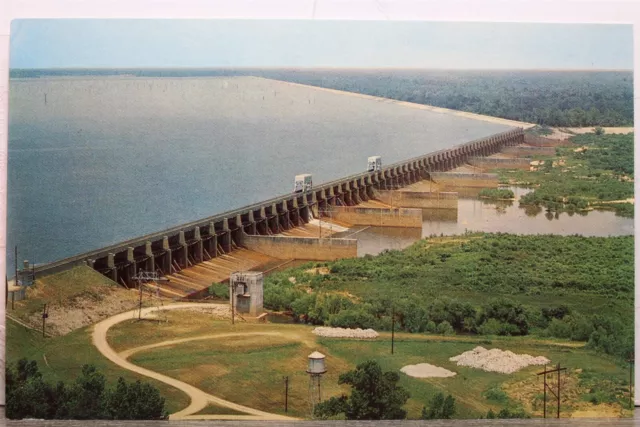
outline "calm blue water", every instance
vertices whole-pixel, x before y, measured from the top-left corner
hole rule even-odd
[[[312,173],[316,184],[365,170],[368,156],[379,155],[388,164],[506,130],[506,126],[432,112],[258,78],[193,78],[157,79],[112,77],[11,80],[10,89],[8,197],[8,248],[19,245],[19,258],[38,263],[49,262],[290,192],[295,174]],[[8,264],[13,265],[13,251],[9,249]]]

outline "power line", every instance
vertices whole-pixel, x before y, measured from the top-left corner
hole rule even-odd
[[[543,413],[543,417],[546,418],[546,403],[547,389],[556,398],[557,402],[557,418],[560,418],[560,397],[561,393],[560,372],[565,370],[568,368],[561,368],[559,363],[555,369],[547,370],[545,366],[545,371],[537,374],[538,375],[544,375],[544,388]],[[547,382],[547,374],[551,373],[557,373],[557,394]]]

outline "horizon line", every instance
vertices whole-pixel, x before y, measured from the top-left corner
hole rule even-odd
[[[125,69],[148,70],[178,69],[185,70],[222,70],[226,69],[249,70],[289,70],[293,69],[314,70],[422,70],[445,71],[559,71],[566,72],[585,71],[589,72],[618,71],[634,71],[634,68],[483,68],[437,67],[386,67],[382,66],[362,67],[318,66],[119,66],[101,67],[79,66],[70,66],[68,67],[9,67],[9,71],[16,70],[114,70]]]

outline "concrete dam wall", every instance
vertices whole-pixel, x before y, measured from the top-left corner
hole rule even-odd
[[[391,206],[403,208],[436,209],[457,209],[458,203],[458,192],[421,192],[395,191],[379,190],[376,194],[376,199]]]
[[[524,143],[524,131],[518,127],[505,132],[386,166],[379,171],[362,173],[319,185],[305,193],[291,193],[237,209],[99,249],[36,267],[35,272],[39,276],[60,272],[84,263],[122,285],[131,286],[138,270],[158,270],[163,274],[168,274],[230,252],[239,247],[250,247],[256,250],[267,250],[272,254],[284,247],[294,258],[301,259],[300,251],[313,249],[326,260],[338,253],[345,257],[354,256],[354,242],[334,242],[330,245],[312,244],[298,240],[262,239],[253,236],[271,236],[304,224],[326,211],[357,212],[349,207],[374,198],[377,191],[389,188],[400,188],[430,177],[434,174],[450,170],[462,165],[471,157],[491,155],[506,147]],[[406,215],[402,218],[413,217],[410,209],[404,209]],[[389,212],[389,217],[399,218],[397,214]]]

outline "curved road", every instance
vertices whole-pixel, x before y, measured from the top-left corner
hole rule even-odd
[[[190,397],[191,401],[189,406],[180,411],[170,415],[170,420],[203,420],[207,419],[248,420],[294,420],[295,418],[283,416],[262,411],[234,403],[209,394],[189,384],[156,372],[137,366],[125,359],[136,352],[152,348],[194,340],[218,337],[226,337],[240,334],[217,334],[162,342],[127,350],[119,354],[107,343],[107,332],[113,326],[124,321],[132,319],[138,310],[133,310],[128,312],[122,313],[104,320],[95,325],[92,338],[93,343],[104,356],[120,367],[162,382],[182,391]],[[249,414],[250,415],[193,415],[205,408],[209,403]],[[151,307],[142,310],[142,316],[159,309],[167,310],[194,307],[220,306],[218,304],[188,303],[184,304],[174,304],[162,307]],[[245,333],[241,335],[275,335],[278,333],[270,332],[261,333]]]

